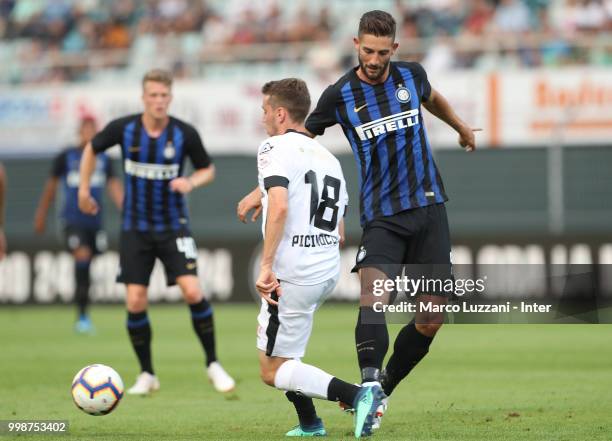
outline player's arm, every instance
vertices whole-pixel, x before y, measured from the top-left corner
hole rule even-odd
[[[35,214],[34,225],[35,232],[39,234],[44,233],[46,226],[46,220],[49,208],[55,197],[57,191],[59,180],[55,175],[47,179]]]
[[[205,149],[198,133],[192,126],[186,126],[185,130],[186,134],[185,143],[187,153],[190,158],[195,170],[189,177],[180,177],[173,179],[170,183],[171,190],[179,193],[186,194],[198,187],[205,186],[211,183],[215,179],[216,170],[212,161]]]
[[[6,241],[4,230],[5,218],[4,216],[5,212],[5,204],[6,182],[6,176],[3,165],[0,162],[0,260],[4,258],[6,251],[7,246]]]
[[[46,220],[49,208],[56,195],[60,178],[66,175],[67,171],[66,166],[66,152],[63,152],[54,158],[50,176],[46,182],[35,214],[34,223],[34,229],[36,233],[40,234],[44,233],[46,226]]]
[[[121,210],[124,196],[123,186],[119,178],[115,177],[107,179],[107,192],[109,196],[119,211]]]
[[[124,195],[123,186],[120,179],[116,176],[112,162],[109,157],[108,159],[107,157],[105,175],[106,173],[106,189],[109,196],[119,211],[121,211]]]
[[[337,122],[335,114],[336,112],[336,104],[338,97],[338,90],[333,84],[325,90],[320,97],[314,110],[310,113],[305,122],[306,133],[313,138],[324,134],[325,129],[336,124]]]
[[[254,210],[250,221],[255,222],[261,213],[262,209],[262,193],[257,185],[252,191],[240,200],[237,206],[237,214],[238,218],[241,222],[246,223],[246,219],[250,211]]]
[[[80,166],[80,181],[78,195],[78,202],[79,208],[83,213],[93,215],[97,214],[99,208],[97,203],[91,195],[91,177],[95,169],[97,160],[91,141],[85,147],[82,156]]]
[[[343,217],[340,221],[339,225],[340,247],[343,247],[345,243],[346,238],[345,233],[345,226],[344,219]]]
[[[275,290],[280,297],[280,287],[272,269],[277,249],[283,236],[288,210],[288,188],[281,186],[275,186],[268,189],[268,206],[266,218],[265,232],[265,236],[260,267],[260,273],[256,285],[257,289],[260,294],[268,303],[276,304],[278,303],[270,298],[270,294]]]
[[[455,112],[444,96],[432,88],[428,99],[423,102],[423,106],[432,114],[453,128],[459,134],[459,144],[469,152],[473,151],[476,147],[475,140],[474,131],[478,131],[482,129],[473,129],[462,120]]]
[[[91,195],[90,184],[92,175],[95,170],[97,161],[96,155],[121,142],[122,134],[122,126],[125,120],[123,119],[117,119],[112,121],[100,132],[95,135],[92,141],[88,142],[83,151],[80,166],[80,182],[78,196],[79,209],[86,214],[94,215],[98,212],[99,208],[95,200]]]
[[[194,190],[195,188],[208,185],[214,180],[216,172],[215,166],[211,163],[208,167],[202,168],[197,170],[188,177],[180,177],[173,179],[170,183],[171,190],[179,193],[186,194]]]

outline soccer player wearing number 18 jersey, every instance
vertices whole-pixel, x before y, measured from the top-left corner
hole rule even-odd
[[[95,214],[97,206],[90,193],[90,178],[95,166],[95,155],[117,144],[121,145],[125,182],[125,191],[120,248],[120,272],[117,280],[127,285],[127,327],[131,342],[139,360],[141,371],[135,384],[127,393],[140,395],[147,394],[160,388],[153,369],[151,351],[151,329],[147,312],[147,289],[156,258],[164,264],[168,286],[178,284],[190,309],[193,328],[205,351],[208,376],[218,391],[226,392],[234,388],[234,381],[217,361],[212,306],[203,296],[197,276],[197,248],[189,230],[185,196],[195,188],[210,183],[214,178],[215,169],[196,130],[190,125],[167,114],[171,98],[172,75],[162,70],[152,70],[143,78],[143,96],[144,112],[111,121],[86,147],[81,163],[81,181],[79,191],[79,207],[86,213]],[[196,171],[190,177],[182,177],[185,158],[190,159]]]
[[[263,122],[269,137],[261,145],[257,154],[259,189],[262,195],[263,215],[262,228],[264,240],[260,271],[256,285],[262,299],[258,322],[257,344],[262,378],[265,383],[285,391],[287,398],[295,405],[300,424],[286,436],[321,436],[326,434],[322,421],[317,417],[312,398],[351,403],[356,410],[354,436],[370,435],[376,411],[384,396],[379,386],[359,387],[341,380],[316,367],[299,361],[304,355],[312,327],[314,314],[338,282],[340,263],[339,245],[342,235],[342,220],[348,200],[345,180],[338,160],[315,140],[304,133],[303,121],[309,111],[310,97],[305,83],[300,79],[290,78],[266,83],[263,88]]]

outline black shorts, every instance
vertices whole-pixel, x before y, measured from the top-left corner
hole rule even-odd
[[[68,250],[72,252],[81,247],[86,247],[90,249],[94,255],[104,252],[107,248],[107,240],[105,232],[101,230],[86,229],[71,225],[67,225],[64,230],[65,245]]]
[[[451,260],[451,246],[448,222],[444,203],[440,203],[401,212],[391,216],[376,219],[366,225],[364,229],[353,272],[357,272],[361,268],[374,267],[384,272],[389,278],[394,279],[403,273],[407,277],[417,279],[422,277],[430,279],[453,280]],[[431,294],[448,294],[440,292],[431,292]]]
[[[160,259],[164,266],[168,286],[176,285],[176,278],[185,275],[197,275],[197,247],[188,230],[183,229],[176,231],[152,232],[122,231],[120,238],[120,269],[117,282],[128,284],[136,284],[148,286],[156,258]]]

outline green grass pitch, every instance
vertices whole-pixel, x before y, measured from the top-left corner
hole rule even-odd
[[[153,357],[162,390],[147,398],[126,396],[112,415],[94,418],[79,411],[70,400],[70,383],[77,370],[90,363],[104,363],[116,368],[129,388],[138,370],[124,327],[125,313],[120,306],[95,306],[92,317],[97,328],[96,336],[80,336],[72,333],[73,309],[68,307],[4,307],[0,309],[0,419],[69,419],[70,428],[67,436],[36,435],[22,436],[0,434],[0,439],[146,440],[279,440],[297,422],[291,405],[280,392],[260,383],[254,346],[257,308],[253,305],[219,305],[215,306],[218,351],[221,361],[238,382],[236,392],[225,396],[215,393],[205,376],[202,352],[192,330],[186,306],[151,306],[150,317],[153,328]],[[380,430],[371,439],[376,440],[612,440],[612,325],[447,325],[441,330],[427,357],[395,391]],[[356,306],[327,304],[316,316],[313,334],[305,360],[351,382],[358,379],[353,337]],[[317,408],[331,439],[352,439],[352,419],[339,410],[337,404],[317,400]],[[393,324],[390,328],[392,340],[400,326]]]

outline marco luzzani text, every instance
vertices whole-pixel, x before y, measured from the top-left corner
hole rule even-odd
[[[377,297],[396,292],[402,292],[411,297],[421,294],[452,295],[459,297],[471,294],[482,294],[485,290],[486,277],[479,279],[428,279],[424,277],[415,279],[404,276],[398,276],[394,279],[376,279],[373,284],[373,295]],[[375,301],[372,306],[375,312],[403,313],[430,312],[436,313],[441,312],[494,313],[518,311],[526,313],[544,313],[551,312],[552,305],[521,301],[518,305],[508,302],[488,304],[482,303],[473,304],[466,302],[442,304],[427,301],[414,303],[405,301],[394,304],[387,304],[383,301]]]

